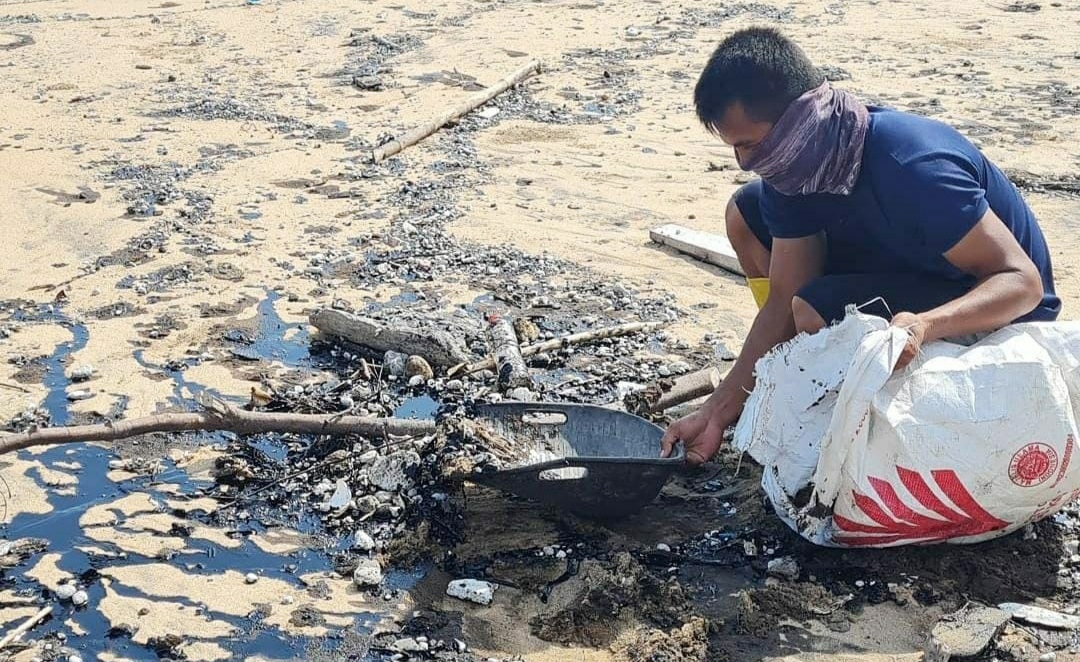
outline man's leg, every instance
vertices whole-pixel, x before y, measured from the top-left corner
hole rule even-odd
[[[761,181],[755,181],[741,187],[729,200],[725,215],[727,236],[733,247],[746,278],[768,278],[771,255],[771,238],[760,215],[759,204],[761,192]]]
[[[768,278],[771,255],[771,237],[760,213],[759,203],[762,190],[761,180],[756,180],[741,187],[729,200],[725,213],[727,236],[735,251],[740,264],[748,280]],[[825,327],[825,322],[812,306],[798,296],[792,300],[792,309],[797,331],[812,333]]]

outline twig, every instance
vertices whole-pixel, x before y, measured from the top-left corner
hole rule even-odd
[[[534,60],[499,81],[494,85],[485,89],[442,115],[374,149],[372,153],[372,162],[378,163],[387,158],[394,155],[432,135],[444,126],[458,119],[529,77],[540,72],[541,66],[539,61]]]
[[[50,615],[51,615],[54,606],[50,605],[43,607],[33,615],[29,617],[20,625],[3,637],[0,641],[0,650],[15,642],[34,627]]]
[[[596,340],[622,336],[644,331],[649,331],[661,327],[664,323],[656,322],[633,322],[612,327],[574,334],[520,348],[522,356],[529,356],[591,341]],[[490,370],[496,367],[493,358],[488,358],[480,362],[456,365],[448,371],[448,376],[453,376],[459,374],[468,374],[483,370]]]
[[[160,414],[101,424],[45,428],[0,436],[0,455],[31,447],[93,441],[109,441],[157,432],[206,431],[229,431],[237,434],[286,433],[328,435],[357,434],[367,436],[421,436],[434,433],[436,429],[434,421],[391,418],[370,418],[351,416],[244,411],[218,401],[202,412]]]
[[[491,355],[497,366],[497,383],[500,389],[504,390],[516,387],[532,387],[532,381],[520,350],[519,342],[513,325],[509,318],[495,314],[491,314],[488,319],[488,331],[491,344]]]
[[[24,393],[29,393],[31,392],[27,389],[17,385],[11,384],[4,382],[0,382],[0,387],[18,391]]]

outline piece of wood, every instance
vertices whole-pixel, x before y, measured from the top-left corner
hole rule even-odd
[[[364,317],[345,311],[328,308],[314,312],[310,317],[310,321],[319,331],[380,352],[393,351],[408,355],[419,355],[433,365],[452,366],[468,361],[471,356],[462,339],[444,330],[413,324],[397,324]]]
[[[16,641],[51,614],[53,610],[53,606],[49,605],[42,608],[37,612],[28,618],[21,624],[2,638],[0,641],[0,650]]]
[[[627,411],[640,415],[661,412],[676,406],[711,394],[719,385],[724,374],[730,369],[730,365],[710,367],[683,375],[673,380],[662,380],[639,391],[628,394],[624,400]]]
[[[228,431],[238,434],[287,433],[325,435],[339,435],[356,434],[367,436],[422,436],[435,433],[436,429],[435,421],[391,418],[370,418],[332,414],[304,414],[245,411],[219,402],[211,409],[199,412],[167,413],[101,424],[40,428],[25,432],[0,435],[0,455],[31,447],[95,441],[112,441],[148,433],[194,431]]]
[[[497,384],[502,391],[518,387],[532,387],[532,381],[523,357],[515,329],[509,318],[493,314],[488,317],[488,329],[493,358],[496,365]]]
[[[731,244],[725,236],[699,231],[673,224],[668,224],[650,230],[651,240],[738,275],[745,275]]]
[[[491,86],[477,93],[465,101],[432,120],[372,150],[372,162],[378,163],[387,158],[394,155],[432,135],[444,126],[459,119],[527,78],[540,72],[542,64],[537,60],[533,60]]]
[[[645,331],[651,331],[664,325],[660,322],[633,322],[606,328],[573,334],[560,338],[546,341],[521,348],[521,355],[525,357],[591,341],[622,336]],[[491,357],[475,363],[464,363],[454,366],[448,371],[448,375],[468,374],[483,370],[494,370],[497,366]]]

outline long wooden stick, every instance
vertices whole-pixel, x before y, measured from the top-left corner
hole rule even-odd
[[[377,163],[396,154],[430,136],[446,125],[458,119],[529,77],[540,72],[542,64],[537,60],[533,60],[491,86],[474,95],[461,104],[447,111],[438,117],[372,150],[372,162]]]
[[[420,436],[434,433],[436,429],[434,421],[390,418],[369,418],[331,414],[323,415],[245,411],[229,407],[224,409],[187,413],[167,413],[101,424],[42,428],[31,431],[0,436],[0,455],[30,447],[92,441],[109,441],[155,432],[203,431],[227,431],[239,434],[253,434],[270,432],[327,435],[358,434],[368,436]]]
[[[606,328],[579,333],[527,346],[521,348],[521,356],[529,356],[591,341],[622,336],[644,331],[649,331],[663,326],[663,322],[633,322]],[[454,366],[448,371],[448,375],[468,374],[483,370],[493,370],[496,366],[495,360],[490,357],[482,361]]]
[[[0,649],[2,649],[18,640],[23,635],[42,621],[52,613],[53,609],[53,605],[49,605],[42,608],[37,612],[28,618],[21,624],[2,638],[0,641]]]

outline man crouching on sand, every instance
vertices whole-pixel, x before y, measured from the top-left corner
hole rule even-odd
[[[760,308],[734,368],[700,410],[673,423],[662,440],[662,454],[668,457],[677,443],[683,443],[689,463],[704,463],[718,451],[725,429],[737,420],[753,383],[753,365],[770,349],[802,332],[814,332],[842,318],[848,305],[856,305],[907,330],[910,337],[898,367],[908,365],[924,342],[991,331],[1013,322],[1055,320],[1061,307],[1054,288],[1049,250],[1034,215],[1007,177],[961,134],[944,124],[918,116],[864,105],[848,92],[831,87],[798,46],[773,29],[752,28],[737,32],[718,45],[699,79],[694,92],[697,115],[708,130],[733,148],[739,166],[762,177],[740,188],[726,205],[726,230]]]

